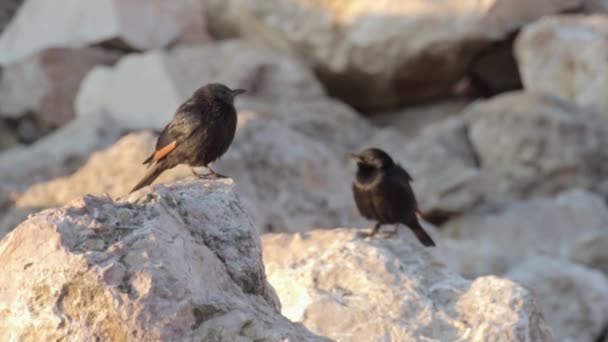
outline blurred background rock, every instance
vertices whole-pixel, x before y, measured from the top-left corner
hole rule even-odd
[[[306,232],[314,228],[365,227],[371,224],[358,217],[349,184],[355,169],[342,155],[373,145],[387,150],[412,174],[420,206],[439,241],[437,256],[466,279],[495,274],[510,278],[535,290],[556,341],[608,341],[608,106],[608,2],[595,0],[491,1],[455,0],[442,1],[250,0],[32,0],[22,1],[0,0],[0,238],[32,213],[63,205],[84,194],[124,196],[145,171],[141,161],[152,151],[157,132],[169,121],[178,105],[203,83],[216,82],[250,90],[235,105],[240,112],[237,136],[228,153],[217,164],[217,170],[234,178],[239,195],[260,234]],[[187,168],[176,168],[158,180],[168,182],[190,176]],[[326,326],[306,323],[316,333],[339,334]],[[324,320],[320,309],[306,321]],[[275,244],[281,238],[264,238],[263,244]]]

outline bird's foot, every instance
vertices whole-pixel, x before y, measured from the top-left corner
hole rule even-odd
[[[212,169],[209,167],[207,167],[210,173],[209,174],[209,175],[220,179],[224,178],[228,178],[227,176],[220,174],[216,172]]]
[[[385,239],[389,239],[397,235],[398,230],[396,226],[393,230],[383,232],[383,236]]]

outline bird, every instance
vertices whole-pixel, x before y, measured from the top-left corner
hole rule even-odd
[[[130,193],[150,184],[163,172],[180,164],[185,164],[189,165],[194,175],[203,178],[214,176],[218,178],[225,178],[227,177],[216,172],[208,165],[221,157],[228,149],[234,139],[237,122],[237,114],[234,105],[235,97],[247,91],[242,89],[231,89],[221,83],[210,83],[199,88],[177,109],[171,122],[165,126],[156,143],[155,151],[142,163],[148,165],[149,169],[142,179],[134,186]],[[206,175],[200,175],[193,168],[205,166],[210,172]]]
[[[398,224],[404,224],[410,228],[422,244],[427,247],[436,246],[434,242],[421,225],[418,218],[421,216],[415,196],[410,184],[413,180],[409,173],[392,159],[386,152],[377,148],[368,148],[357,154],[349,154],[348,157],[355,160],[357,164],[357,171],[352,186],[355,203],[361,215],[367,219],[378,221],[371,232],[365,236],[375,236],[379,231],[381,226],[387,224],[395,224],[394,230],[389,233],[389,238],[396,234]]]

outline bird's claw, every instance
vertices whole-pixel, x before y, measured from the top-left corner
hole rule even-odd
[[[393,237],[397,234],[397,229],[395,229],[391,231],[387,231],[383,232],[383,236],[385,239],[389,239]]]

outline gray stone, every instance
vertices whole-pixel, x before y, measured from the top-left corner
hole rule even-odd
[[[552,341],[551,332],[544,320],[540,307],[530,292],[512,281],[491,276],[468,281],[451,272],[430,253],[436,252],[421,246],[411,233],[392,239],[363,239],[357,235],[361,231],[354,229],[336,229],[332,230],[315,230],[298,234],[267,234],[262,237],[264,259],[269,281],[277,291],[282,303],[282,312],[286,317],[303,323],[314,332],[327,336],[337,341],[416,341],[425,340],[448,341]]]
[[[524,28],[517,40],[515,50],[525,88],[530,91],[557,96],[573,102],[581,106],[599,111],[605,118],[608,114],[608,100],[605,95],[608,88],[608,69],[605,62],[608,57],[608,18],[604,15],[564,15],[544,18]]]
[[[286,339],[297,341],[327,341],[309,332],[300,324],[291,322],[280,314],[280,304],[275,292],[266,279],[258,233],[239,203],[230,180],[218,181],[201,181],[146,188],[126,198],[114,201],[108,197],[87,196],[75,200],[66,207],[44,211],[23,223],[0,242],[0,265],[4,274],[0,282],[0,339],[50,340],[69,337],[74,340],[128,340],[282,341]]]
[[[537,298],[543,309],[547,322],[551,325],[556,341],[573,341],[595,342],[608,324],[608,278],[599,272],[561,260],[548,257],[531,258],[508,273],[508,277],[530,288]]]
[[[402,1],[398,0],[384,1],[307,0],[298,2],[277,0],[208,0],[208,20],[212,31],[222,36],[238,35],[263,44],[295,52],[313,65],[330,93],[359,108],[367,111],[426,101],[447,93],[455,82],[466,73],[475,56],[494,42],[506,39],[521,27],[543,16],[581,7],[583,0],[545,0],[532,2],[525,0],[494,0],[490,1],[462,0],[431,2],[424,0]]]
[[[0,65],[15,63],[48,48],[57,47],[79,48],[98,43],[111,42],[115,45],[140,50],[165,48],[172,43],[182,41],[193,43],[200,43],[209,40],[204,29],[204,17],[202,3],[197,0],[164,0],[158,1],[136,0],[103,0],[87,3],[77,0],[63,0],[60,6],[45,0],[26,0],[11,22],[0,37]],[[44,25],[50,21],[54,25]]]

